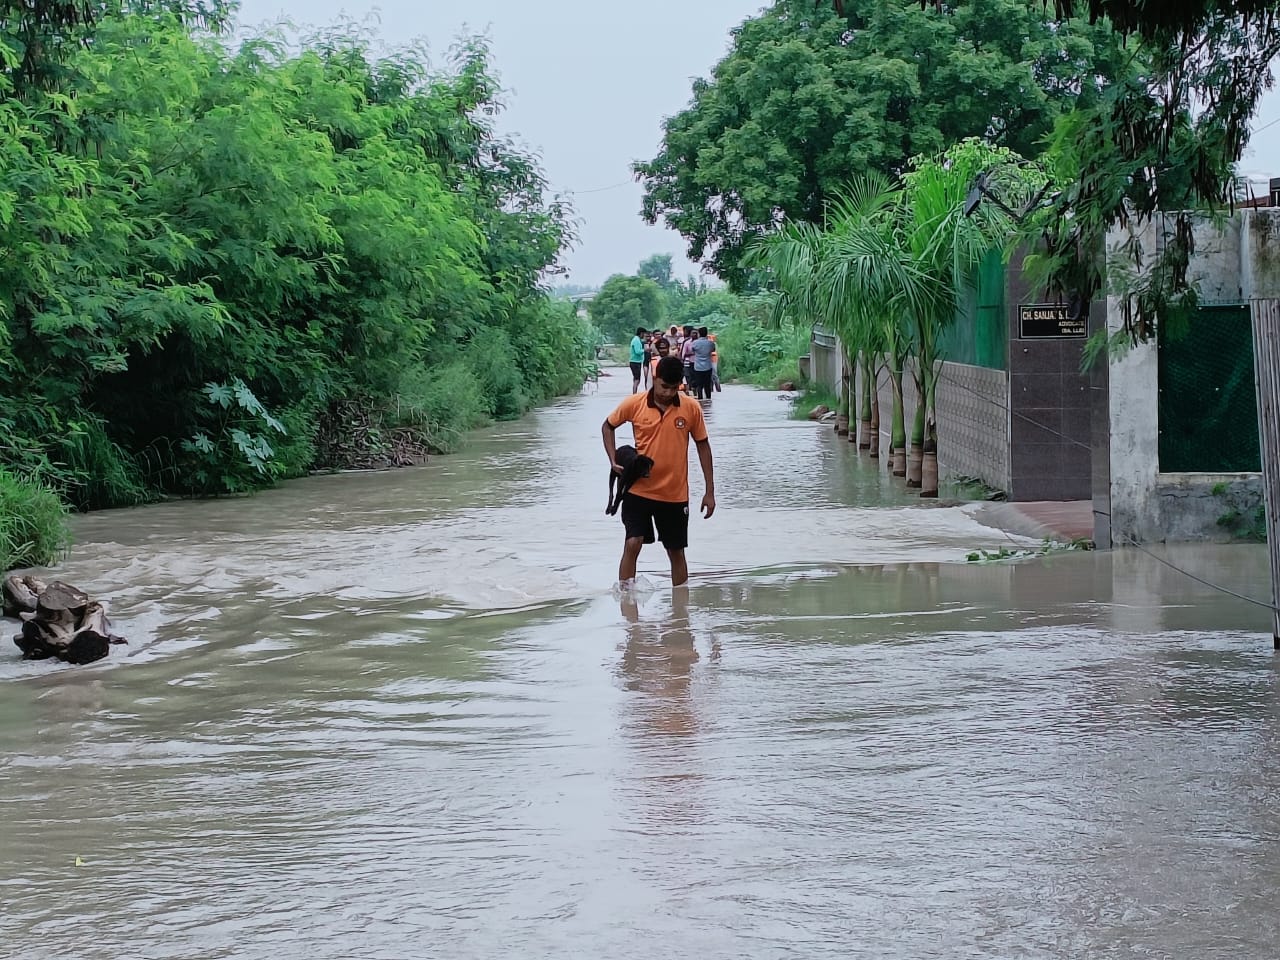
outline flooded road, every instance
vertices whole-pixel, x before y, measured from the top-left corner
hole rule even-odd
[[[6,631],[0,655],[0,957],[324,960],[512,957],[711,958],[1275,958],[1280,940],[1280,671],[1265,612],[1209,590],[1138,553],[1064,553],[1017,564],[964,564],[969,550],[1035,545],[983,524],[978,506],[917,506],[826,427],[789,420],[776,395],[727,386],[708,413],[720,505],[713,520],[692,519],[688,592],[665,587],[665,556],[650,546],[639,563],[649,588],[621,601],[611,594],[622,538],[619,520],[604,516],[607,474],[598,427],[630,381],[616,375],[593,392],[480,434],[467,450],[417,470],[311,478],[247,500],[168,504],[77,518],[77,548],[57,574],[110,601],[115,625],[132,643],[89,668],[20,662]],[[1267,595],[1266,553],[1255,546],[1170,550],[1170,558],[1248,595]]]

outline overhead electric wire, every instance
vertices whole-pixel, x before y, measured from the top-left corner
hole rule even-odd
[[[609,191],[631,185],[635,182],[630,180],[608,186],[583,190],[568,189],[566,192],[577,195],[582,194],[589,194]]]
[[[1251,137],[1280,123],[1280,118],[1273,119],[1264,125],[1250,132]]]

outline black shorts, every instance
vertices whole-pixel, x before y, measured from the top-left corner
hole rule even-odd
[[[630,362],[630,366],[633,378],[637,380],[641,378],[642,368],[642,364],[639,362]]]
[[[655,525],[657,537],[667,550],[682,550],[687,548],[689,511],[687,502],[675,503],[652,500],[629,493],[624,496],[620,511],[627,539],[642,537],[646,545],[655,542]]]

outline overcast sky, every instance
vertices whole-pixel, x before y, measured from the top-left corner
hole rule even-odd
[[[389,0],[376,5],[327,0],[242,0],[240,21],[247,27],[287,19],[301,25],[329,25],[341,17],[365,20],[388,45],[424,38],[437,61],[443,61],[452,42],[462,35],[484,34],[490,38],[494,65],[507,92],[501,128],[540,156],[553,190],[571,195],[579,221],[580,242],[563,260],[573,283],[598,284],[614,272],[632,273],[641,260],[653,252],[672,253],[678,276],[698,269],[684,258],[684,238],[659,226],[648,227],[639,217],[642,190],[630,177],[630,163],[653,158],[659,146],[662,120],[687,105],[694,76],[705,76],[727,50],[730,29],[765,6],[765,0],[649,0],[641,5],[605,0]],[[1274,125],[1261,132],[1241,167],[1247,172],[1280,176],[1280,95],[1270,93],[1254,126]]]

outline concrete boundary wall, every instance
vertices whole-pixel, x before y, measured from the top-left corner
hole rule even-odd
[[[1008,391],[1008,376],[1004,371],[950,362],[943,362],[937,392],[940,479],[944,481],[959,477],[976,478],[996,489],[1007,491],[1010,483]],[[892,387],[888,371],[882,371],[877,384],[881,418],[880,429],[882,449],[887,451],[891,439]],[[908,440],[917,403],[917,390],[909,367],[903,376],[905,421]]]
[[[1010,485],[1009,378],[1005,371],[945,361],[942,366],[938,387],[939,471],[943,481],[959,477],[976,478],[996,489],[1007,491]],[[839,391],[842,373],[841,345],[835,336],[815,329],[810,345],[810,379],[835,393]],[[888,371],[881,371],[877,385],[881,415],[880,429],[882,449],[887,452],[891,436],[892,387]],[[904,404],[908,438],[917,400],[914,381],[909,368],[904,377]]]
[[[1161,473],[1159,466],[1159,365],[1155,342],[1126,350],[1082,377],[1060,356],[1056,374],[1077,393],[1092,399],[1068,405],[1077,414],[1070,429],[1059,427],[1078,457],[1088,441],[1092,452],[1088,482],[1082,464],[1074,462],[1068,478],[1065,461],[1056,475],[1091,488],[1100,547],[1116,543],[1226,539],[1230,534],[1218,521],[1229,513],[1248,514],[1261,502],[1260,474]],[[1015,465],[1011,445],[1035,443],[1034,429],[1011,430],[1010,401],[1025,404],[1023,396],[1011,397],[1011,383],[1020,388],[1038,381],[1039,371],[1012,365],[1013,373],[947,362],[938,385],[940,478],[975,477],[1019,500],[1044,498],[1044,490],[1018,483],[1029,471]],[[1255,298],[1280,297],[1280,207],[1241,211],[1218,227],[1208,220],[1196,224],[1196,253],[1189,270],[1203,304],[1240,304]],[[833,335],[817,327],[811,346],[811,379],[838,392],[843,371],[841,348]],[[1089,331],[1116,334],[1123,326],[1119,300],[1111,297],[1093,304]],[[1150,259],[1163,248],[1166,220],[1158,217],[1142,229],[1141,246]],[[891,390],[887,373],[881,373],[877,386],[881,407],[881,443],[887,448],[890,432]],[[914,383],[908,374],[904,387],[908,433],[916,402]],[[1013,286],[1008,301],[1011,312],[1032,293]],[[1109,238],[1108,257],[1123,257],[1116,248],[1127,236],[1118,230]],[[1041,480],[1054,475],[1046,466]],[[1047,447],[1051,433],[1040,440]]]
[[[1131,348],[1111,361],[1109,372],[1110,470],[1110,535],[1115,546],[1129,542],[1177,542],[1227,539],[1230,535],[1217,521],[1231,509],[1254,509],[1262,498],[1261,474],[1163,473],[1159,471],[1158,373],[1156,344],[1152,342]],[[1108,326],[1113,332],[1122,328],[1117,301],[1112,297],[1108,304]]]
[[[1159,390],[1157,345],[1151,342],[1130,348],[1110,360],[1103,403],[1110,436],[1104,449],[1094,454],[1107,456],[1107,470],[1095,472],[1095,503],[1109,501],[1110,533],[1113,543],[1221,540],[1231,536],[1218,521],[1229,513],[1254,511],[1263,498],[1260,473],[1162,473],[1159,468]],[[1243,210],[1220,228],[1207,221],[1195,225],[1196,253],[1189,270],[1204,303],[1242,303],[1254,297],[1280,297],[1280,209]],[[1161,248],[1163,223],[1159,219],[1144,226],[1141,240],[1144,250],[1154,252]],[[1111,296],[1106,303],[1106,324],[1109,335],[1124,329],[1119,299]],[[1127,235],[1117,230],[1108,241],[1109,257]]]
[[[815,326],[810,337],[810,362],[809,377],[812,382],[824,387],[833,393],[839,392],[843,370],[841,346],[837,337],[820,326]]]

